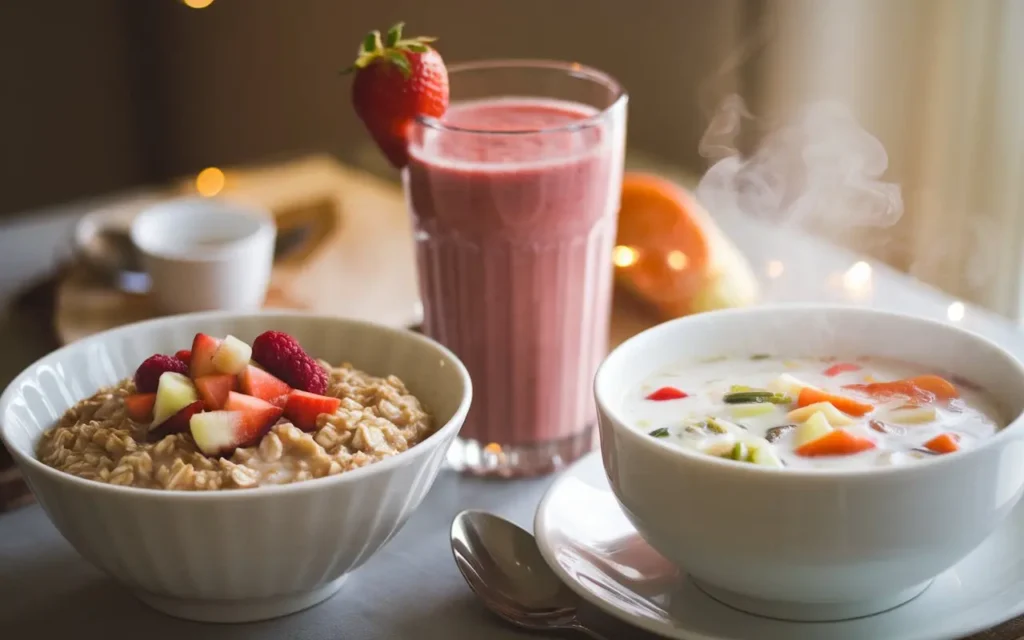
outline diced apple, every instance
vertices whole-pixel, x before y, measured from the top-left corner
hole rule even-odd
[[[833,430],[826,417],[822,412],[818,411],[813,414],[805,421],[798,425],[794,433],[794,447],[799,447],[815,440],[829,433]]]
[[[229,374],[218,374],[198,378],[193,382],[206,410],[211,411],[222,409],[227,401],[229,392],[236,390],[239,386],[236,376]]]
[[[196,379],[201,377],[218,373],[213,361],[214,356],[220,346],[221,341],[206,334],[200,333],[196,333],[191,350],[190,371],[191,378]]]
[[[220,344],[213,356],[212,362],[217,371],[226,374],[236,375],[242,372],[249,364],[252,354],[252,349],[250,345],[229,334]]]
[[[262,369],[250,364],[246,366],[239,377],[241,392],[260,399],[270,401],[290,393],[292,388],[281,380]]]
[[[791,411],[787,414],[787,420],[796,423],[807,421],[814,414],[820,412],[824,415],[830,425],[834,427],[846,426],[854,423],[856,421],[835,407],[831,402],[823,401],[795,409]]]
[[[811,385],[805,383],[789,373],[784,373],[768,384],[768,390],[777,393],[781,393],[796,398],[799,394],[801,389],[806,387],[815,388]]]
[[[200,450],[208,456],[227,456],[237,448],[256,444],[278,420],[282,413],[281,409],[262,400],[234,392],[230,392],[224,410],[200,413],[193,416],[190,425],[192,436]]]
[[[895,409],[887,413],[886,418],[887,421],[898,424],[921,424],[931,422],[937,419],[937,412],[934,406],[921,406],[919,407],[912,407]]]
[[[187,376],[174,372],[166,372],[160,375],[154,406],[152,427],[156,427],[187,406],[199,400],[196,390],[192,382]]]
[[[318,416],[322,414],[333,414],[339,407],[341,402],[339,398],[319,395],[299,390],[293,390],[287,399],[284,409],[284,416],[292,422],[299,429],[305,431],[312,431],[316,429]]]
[[[137,393],[129,395],[124,398],[125,409],[128,416],[131,420],[141,423],[148,423],[152,421],[154,408],[156,397],[156,393]]]
[[[191,417],[201,412],[203,408],[203,402],[197,400],[183,408],[161,423],[151,427],[147,434],[147,439],[151,441],[157,441],[168,435],[175,433],[183,433],[189,430]]]

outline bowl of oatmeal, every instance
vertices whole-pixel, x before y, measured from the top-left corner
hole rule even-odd
[[[646,542],[686,572],[707,594],[736,608],[761,615],[796,620],[837,620],[877,613],[911,600],[991,534],[1024,493],[1024,367],[1016,358],[984,338],[947,323],[874,310],[837,306],[780,305],[705,313],[665,323],[624,342],[602,363],[595,380],[603,459],[614,495]]]
[[[0,437],[15,459],[38,500],[58,530],[85,558],[154,607],[177,617],[218,622],[250,621],[284,615],[320,602],[337,591],[350,571],[363,564],[402,527],[430,488],[470,406],[472,391],[468,372],[451,352],[424,336],[357,321],[292,313],[238,314],[216,312],[174,316],[127,326],[76,342],[39,360],[17,377],[0,397]]]

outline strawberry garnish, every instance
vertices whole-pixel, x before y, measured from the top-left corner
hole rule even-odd
[[[408,163],[408,127],[417,116],[441,117],[447,109],[449,97],[448,74],[440,54],[428,44],[436,39],[428,37],[402,39],[403,23],[398,23],[388,30],[382,41],[380,31],[372,31],[364,39],[355,62],[348,71],[356,73],[352,88],[352,101],[357,114],[392,165],[400,169]]]

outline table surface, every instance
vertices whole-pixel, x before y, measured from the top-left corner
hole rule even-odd
[[[263,623],[231,626],[204,625],[175,620],[150,610],[80,558],[53,527],[37,505],[0,515],[0,636],[13,639],[88,636],[94,632],[108,638],[241,639],[363,640],[393,638],[474,640],[481,638],[500,640],[533,637],[503,626],[477,604],[454,566],[447,542],[449,525],[455,513],[468,508],[491,510],[531,529],[534,509],[553,478],[509,481],[470,479],[443,471],[422,506],[395,539],[350,578],[339,594],[321,605],[289,617]],[[856,304],[946,319],[955,300],[883,265],[872,263],[868,280],[862,266],[844,279],[844,273],[862,257],[788,230],[766,228],[747,220],[719,219],[721,225],[747,255],[762,281],[764,302],[831,302]],[[0,307],[16,286],[50,269],[80,210],[70,207],[30,221],[17,221],[0,227]],[[10,325],[10,317],[0,317],[0,348],[6,353],[0,373],[0,386],[48,347],[23,328]],[[1024,358],[1024,335],[1015,324],[967,304],[960,325],[987,336]],[[616,319],[617,340],[644,327],[649,321],[620,304]],[[616,627],[614,638],[645,638],[650,636]],[[107,621],[107,615],[116,615],[116,624]]]

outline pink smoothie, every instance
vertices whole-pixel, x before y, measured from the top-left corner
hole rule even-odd
[[[474,403],[460,437],[481,443],[518,446],[548,443],[587,433],[596,419],[591,387],[595,371],[606,351],[612,277],[611,252],[614,244],[622,167],[621,137],[611,136],[593,108],[572,102],[510,98],[455,104],[445,116],[443,130],[426,128],[414,139],[405,183],[415,221],[421,292],[425,303],[424,331],[454,351],[465,362],[474,383]]]

